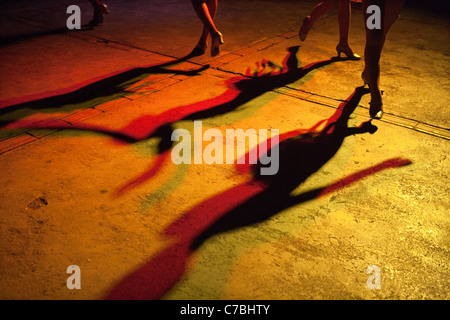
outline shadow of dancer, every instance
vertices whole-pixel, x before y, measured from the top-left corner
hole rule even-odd
[[[124,96],[134,94],[134,90],[129,89],[134,84],[146,78],[151,74],[165,74],[186,75],[190,76],[195,75],[209,68],[208,64],[193,70],[178,70],[169,68],[181,63],[192,57],[188,55],[184,57],[159,64],[153,64],[141,67],[122,70],[85,81],[66,88],[53,91],[44,92],[34,95],[9,99],[0,101],[0,128],[5,128],[7,125],[23,118],[23,115],[17,120],[13,114],[13,119],[7,119],[8,114],[18,110],[22,110],[28,114],[35,112],[42,112],[52,110],[68,109],[72,110],[80,108],[79,104],[90,103],[89,107],[94,107],[96,102],[99,104],[106,101],[110,101]],[[33,126],[33,124],[26,121],[22,123],[18,122],[14,127]]]
[[[292,206],[312,199],[318,196],[323,190],[318,190],[305,193],[298,196],[290,196],[292,192],[310,176],[316,172],[332,158],[340,148],[345,138],[351,135],[366,133],[375,133],[377,129],[369,120],[358,127],[348,127],[348,119],[358,105],[360,100],[367,90],[359,86],[348,99],[340,105],[335,114],[326,121],[324,129],[318,132],[311,131],[292,136],[297,131],[289,132],[279,137],[281,141],[278,146],[271,146],[272,149],[279,148],[279,171],[274,175],[260,175],[261,163],[250,167],[253,178],[251,182],[265,186],[263,190],[240,205],[234,208],[218,219],[193,240],[192,248],[196,249],[207,239],[216,234],[238,228],[255,224],[266,220],[279,212]]]
[[[165,229],[164,236],[174,240],[172,244],[123,279],[107,294],[106,299],[161,299],[178,281],[186,271],[190,257],[206,240],[219,233],[259,223],[268,219],[285,209],[328,194],[385,169],[399,167],[410,164],[410,160],[400,159],[391,159],[373,167],[358,172],[322,188],[315,189],[295,196],[290,195],[292,191],[312,174],[317,171],[335,155],[346,137],[354,134],[373,133],[378,129],[368,121],[357,127],[348,127],[347,122],[362,96],[367,90],[361,87],[356,89],[350,98],[342,104],[333,116],[326,121],[324,129],[318,132],[297,130],[280,136],[280,169],[275,176],[261,176],[257,174],[259,165],[254,166],[252,171],[256,173],[245,182],[208,199],[191,209]],[[317,128],[324,120],[312,128]]]
[[[257,64],[258,69],[252,73],[249,68],[244,76],[236,76],[226,81],[227,90],[222,94],[213,98],[174,108],[157,115],[144,115],[132,121],[121,129],[113,129],[103,126],[80,123],[75,125],[67,125],[62,128],[60,124],[52,125],[51,123],[35,124],[24,122],[16,124],[16,128],[49,129],[66,129],[88,131],[105,134],[124,143],[134,143],[148,139],[155,138],[159,140],[157,153],[159,157],[156,162],[156,166],[161,166],[173,144],[171,139],[173,128],[178,122],[199,120],[213,117],[229,113],[250,101],[266,93],[290,84],[302,79],[307,75],[338,60],[332,59],[315,62],[301,67],[298,57],[299,45],[287,48],[288,52],[281,65],[276,64],[268,60],[264,60]],[[119,189],[117,195],[120,195],[156,174],[157,170],[153,166],[144,173]]]
[[[201,120],[233,112],[239,107],[268,92],[296,82],[312,72],[339,60],[333,59],[315,62],[300,68],[298,56],[299,46],[287,47],[288,53],[280,66],[268,60],[264,60],[257,64],[258,68],[253,74],[248,68],[245,76],[234,77],[225,82],[229,89],[222,94],[214,98],[171,109],[157,116],[151,115],[142,117],[133,121],[119,132],[124,139],[140,141],[152,138],[159,138],[158,151],[159,158],[156,162],[156,166],[161,166],[163,160],[170,156],[169,152],[173,145],[172,138],[173,128],[177,122]],[[119,196],[133,187],[151,178],[158,171],[152,166],[148,171],[138,177],[119,189],[117,195]],[[104,129],[96,127],[95,131],[107,133]]]
[[[170,128],[178,122],[189,120],[197,120],[209,118],[228,113],[235,110],[244,104],[270,91],[298,81],[308,74],[338,60],[333,59],[315,62],[303,67],[298,66],[299,61],[297,55],[300,47],[296,46],[287,49],[288,53],[281,66],[266,60],[257,65],[263,68],[252,74],[247,70],[246,76],[236,76],[226,81],[227,90],[217,97],[170,109],[158,115],[145,115],[134,120],[122,129],[112,130],[106,127],[78,124],[71,129],[92,131],[118,137],[127,142],[136,142],[156,137],[171,141],[171,132]],[[72,99],[76,100],[82,93],[96,96],[92,91],[98,86],[108,91],[108,96],[124,90],[120,88],[115,88],[129,78],[128,73],[135,74],[142,74],[143,70],[134,69],[124,74],[116,75],[121,79],[107,79],[101,80],[115,85],[107,86],[103,83],[93,83],[94,88],[82,88],[75,93],[68,93],[75,95]],[[176,71],[164,69],[165,65],[143,69],[147,72],[174,73]],[[34,101],[30,103],[36,108],[44,104],[40,101]],[[60,104],[52,101],[45,101],[45,105]],[[193,71],[183,73],[199,72],[207,66]],[[68,96],[63,96],[67,103],[71,101]],[[23,122],[25,127],[33,124]],[[41,129],[55,128],[59,128],[46,126]],[[60,96],[48,98],[58,100]],[[15,105],[8,108],[24,107]],[[33,129],[40,129],[36,125]],[[3,110],[0,109],[0,116]],[[161,136],[161,132],[166,134]]]

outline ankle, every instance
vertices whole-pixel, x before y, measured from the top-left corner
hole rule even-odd
[[[371,93],[371,103],[377,104],[381,104],[382,102],[382,98],[381,91],[377,90],[379,91]]]

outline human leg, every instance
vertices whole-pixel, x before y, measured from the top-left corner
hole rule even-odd
[[[350,0],[339,0],[338,7],[338,12],[339,34],[339,44],[343,45],[344,46],[348,46],[348,38],[350,26],[351,18],[351,7]]]
[[[211,36],[212,47],[211,50],[211,55],[217,55],[219,52],[219,45],[223,44],[223,40],[222,35],[218,30],[213,21],[217,10],[218,0],[191,0],[191,2],[197,15],[203,23],[203,31],[198,43],[196,47],[202,47],[206,49],[206,42],[209,33]]]
[[[405,0],[392,0],[388,1],[384,0],[364,0],[363,3],[364,23],[366,31],[365,60],[365,67],[362,76],[364,83],[368,85],[370,90],[371,98],[369,113],[372,118],[379,119],[383,116],[383,109],[382,96],[380,88],[380,65],[381,53],[384,46],[387,33],[392,25],[395,21],[405,2]],[[369,17],[367,10],[367,8],[372,5],[376,5],[380,8],[381,18],[381,29],[368,29],[366,22]]]
[[[210,33],[207,26],[204,24],[202,33],[200,38],[198,42],[193,51],[193,54],[198,55],[204,54],[206,50],[207,46],[207,42],[208,36]],[[208,0],[205,2],[209,12],[210,18],[211,16],[211,21],[214,21],[215,15],[217,11],[218,0]],[[194,9],[196,8],[194,5]]]
[[[305,41],[307,35],[315,22],[326,13],[331,10],[335,6],[336,2],[336,0],[325,0],[314,7],[310,15],[305,18],[299,31],[299,36],[301,40],[301,41]]]
[[[93,18],[92,19],[89,23],[91,25],[98,25],[102,23],[104,19],[103,18],[104,14],[108,14],[110,13],[109,9],[106,4],[103,3],[103,0],[89,0],[94,10]]]
[[[349,59],[354,60],[359,60],[362,58],[357,54],[355,54],[349,45],[348,39],[349,37],[349,33],[351,18],[351,4],[350,0],[339,0],[338,9],[339,38],[339,42],[336,48],[339,57],[341,53],[344,53]]]

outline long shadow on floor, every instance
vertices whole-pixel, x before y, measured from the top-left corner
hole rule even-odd
[[[45,124],[43,128],[38,124],[28,123],[24,121],[17,124],[16,128],[23,127],[38,129],[47,129],[51,128],[58,129],[66,129],[70,128],[74,130],[92,131],[105,134],[128,143],[132,143],[155,137],[161,138],[166,144],[171,145],[172,126],[178,122],[189,120],[200,120],[232,112],[246,103],[270,91],[293,83],[312,73],[341,59],[334,59],[315,62],[303,67],[299,67],[299,61],[298,57],[299,47],[295,46],[287,49],[288,53],[280,66],[264,59],[260,65],[260,69],[253,73],[247,72],[245,76],[236,76],[225,81],[225,85],[228,89],[220,95],[213,98],[173,108],[158,115],[144,115],[132,121],[123,128],[112,130],[105,126],[95,126],[81,123],[74,126],[58,127]],[[111,79],[104,79],[105,83],[94,83],[95,86],[109,91],[108,96],[118,91],[114,87],[124,82],[116,79],[117,78],[124,80],[130,78],[127,74],[120,74]],[[88,93],[93,97],[92,88],[81,88]],[[67,103],[74,103],[67,96],[63,96]],[[160,69],[165,66],[158,66],[159,72],[174,72]],[[107,84],[111,81],[116,85],[111,88]],[[78,91],[73,93],[76,98],[82,93]],[[135,68],[129,72],[136,73]],[[61,97],[51,97],[56,100]]]
[[[270,152],[274,152],[275,148],[279,148],[279,172],[272,176],[260,176],[259,171],[260,165],[249,168],[252,173],[248,181],[225,191],[209,199],[194,207],[169,226],[164,232],[165,236],[174,241],[172,245],[162,251],[122,280],[107,294],[106,299],[161,299],[182,277],[192,254],[211,237],[223,232],[257,224],[270,218],[286,209],[328,194],[388,168],[395,168],[410,164],[410,159],[391,159],[377,165],[355,173],[325,187],[316,189],[294,196],[290,193],[330,160],[340,148],[345,138],[353,134],[373,133],[378,129],[369,121],[358,127],[348,127],[348,119],[367,90],[359,86],[344,104],[343,102],[332,117],[320,122],[310,130],[298,130],[279,136],[280,144],[271,146]],[[324,129],[314,132],[324,122]]]
[[[17,127],[21,125],[20,120],[32,114],[40,112],[52,113],[61,111],[68,112],[80,109],[92,107],[98,104],[134,94],[134,91],[128,88],[152,74],[163,74],[184,75],[189,76],[196,75],[210,67],[208,65],[197,68],[193,70],[178,70],[169,68],[179,64],[189,59],[192,55],[188,55],[184,57],[159,64],[153,64],[141,67],[123,70],[88,80],[70,87],[54,91],[44,92],[30,96],[14,98],[6,100],[0,101],[0,128],[9,126],[8,124],[18,121]],[[16,111],[21,111],[19,116],[13,114],[9,120],[8,115]],[[32,122],[27,125],[32,126]]]
[[[14,35],[6,36],[0,36],[0,48],[10,46],[21,42],[30,40],[36,38],[67,33],[72,32],[80,32],[88,30],[93,30],[95,27],[88,24],[86,24],[81,26],[81,29],[70,30],[66,27],[56,29],[35,31],[25,34]]]
[[[155,138],[159,139],[156,164],[145,172],[122,187],[117,191],[117,195],[121,195],[135,186],[149,179],[157,173],[159,168],[168,157],[168,152],[171,148],[173,143],[171,138],[174,126],[181,121],[191,121],[209,118],[225,114],[229,114],[248,102],[266,93],[298,81],[318,70],[342,59],[331,59],[312,63],[305,66],[299,66],[298,56],[299,46],[287,47],[287,54],[280,66],[265,59],[258,64],[258,69],[254,72],[247,71],[244,76],[236,76],[224,81],[228,89],[222,94],[213,98],[170,109],[158,115],[144,115],[132,121],[121,129],[113,129],[103,126],[80,123],[73,126],[69,124],[62,126],[59,122],[55,125],[48,123],[30,123],[22,121],[15,124],[15,128],[44,129],[65,129],[87,131],[105,134],[123,143],[134,143],[148,139]],[[107,89],[105,84],[112,82],[117,85],[126,79],[130,78],[130,74],[141,74],[142,70],[132,69],[130,73],[120,74],[112,79],[107,79],[94,83],[96,87]],[[151,68],[151,72],[164,72],[163,65]],[[71,93],[77,96],[86,90],[90,92],[92,88],[82,88],[82,92],[78,91]],[[70,101],[68,94],[61,97],[54,97],[49,99],[62,99]],[[109,94],[116,92],[116,88],[111,88]]]

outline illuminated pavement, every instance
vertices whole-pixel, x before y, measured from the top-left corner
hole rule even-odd
[[[409,5],[391,30],[382,58],[382,83],[386,113],[383,120],[368,122],[369,95],[360,88],[363,61],[334,60],[337,37],[336,15],[332,12],[315,26],[304,43],[297,36],[299,22],[311,11],[314,1],[220,1],[216,22],[225,39],[219,57],[211,58],[209,54],[172,63],[190,53],[202,28],[188,1],[144,1],[108,0],[111,11],[102,26],[89,30],[67,31],[65,10],[73,1],[21,1],[19,5],[1,1],[0,98],[0,213],[0,293],[1,299],[100,299],[105,298],[194,299],[449,299],[449,235],[450,226],[448,193],[450,121],[448,114],[449,88],[449,19],[433,11]],[[193,120],[202,120],[203,130],[216,128],[225,134],[226,129],[279,129],[281,134],[296,133],[280,145],[280,174],[266,190],[233,164],[195,164],[175,165],[170,159],[170,133],[178,128],[194,133]],[[363,54],[364,44],[361,9],[355,5],[350,38],[353,51]],[[326,121],[336,120],[342,107],[353,111],[349,119],[339,118],[351,128],[325,132]],[[81,267],[81,290],[68,290],[66,267],[73,265]],[[381,289],[368,289],[366,269],[374,264],[381,270]],[[90,19],[90,6],[80,1],[84,24]]]

